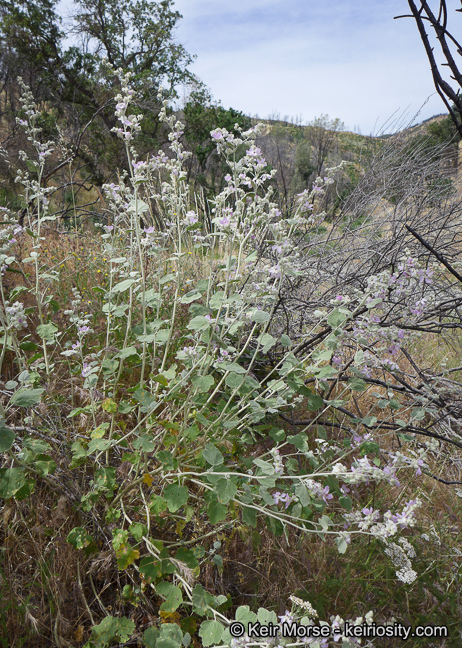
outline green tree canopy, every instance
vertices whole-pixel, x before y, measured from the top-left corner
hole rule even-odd
[[[215,190],[222,181],[223,172],[222,163],[215,153],[216,149],[210,133],[215,128],[224,128],[235,135],[239,135],[236,125],[245,131],[251,127],[251,119],[243,113],[232,108],[226,109],[218,102],[214,101],[209,91],[202,85],[196,84],[184,106],[185,132],[185,138],[194,156],[189,166],[188,173],[188,179],[194,174],[195,182],[205,188],[207,192]],[[194,169],[194,159],[197,163]]]
[[[131,85],[137,92],[138,108],[144,112],[143,134],[146,150],[152,150],[162,143],[157,118],[159,107],[157,96],[160,88],[165,86],[167,94],[174,96],[177,85],[194,79],[188,68],[192,59],[183,46],[175,41],[174,30],[181,16],[179,12],[172,9],[173,0],[73,0],[73,15],[67,34],[63,31],[61,18],[57,11],[57,0],[0,0],[0,82],[4,90],[2,112],[10,122],[10,130],[14,131],[19,91],[17,77],[22,76],[31,89],[37,102],[44,102],[44,112],[55,111],[55,117],[63,116],[66,131],[72,139],[79,156],[87,166],[94,181],[101,183],[103,176],[103,169],[110,161],[112,168],[123,165],[124,156],[120,144],[112,131],[116,123],[113,104],[117,78],[111,75],[106,63],[132,73]],[[70,46],[64,38],[69,35],[73,37]],[[98,151],[98,156],[92,155],[87,151]]]
[[[201,170],[204,170],[208,159],[215,147],[209,132],[216,128],[224,128],[236,134],[235,129],[236,123],[245,130],[251,127],[251,119],[239,111],[231,109],[225,110],[218,102],[214,102],[212,96],[205,87],[197,86],[190,94],[184,108],[185,119],[187,125],[185,136],[193,151],[197,157]]]
[[[0,0],[0,40],[2,45],[1,72],[4,79],[9,76],[14,66],[16,72],[34,73],[39,86],[52,91],[62,100],[88,104],[92,107],[100,106],[97,96],[99,84],[108,82],[106,70],[102,64],[105,58],[112,66],[133,72],[135,85],[141,90],[151,93],[164,83],[172,94],[177,84],[192,78],[187,66],[193,61],[183,46],[175,42],[173,33],[181,14],[171,9],[174,0],[163,0],[156,2],[149,0],[122,1],[118,0],[74,0],[74,15],[69,33],[80,43],[65,47],[61,19],[56,10],[57,0]]]

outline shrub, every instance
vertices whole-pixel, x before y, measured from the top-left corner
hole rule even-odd
[[[108,219],[91,243],[93,255],[83,247],[55,263],[46,254],[47,226],[56,217],[41,178],[54,145],[41,142],[34,103],[25,88],[23,98],[27,119],[22,121],[37,155],[18,176],[28,211],[22,228],[5,208],[6,228],[2,232],[2,372],[10,377],[3,386],[0,446],[7,462],[0,472],[0,495],[8,502],[26,502],[42,487],[66,494],[73,511],[62,517],[76,525],[67,531],[67,543],[75,550],[78,587],[91,627],[87,648],[128,641],[133,634],[147,647],[187,646],[193,637],[204,645],[246,646],[250,624],[277,625],[275,610],[236,605],[231,596],[207,590],[204,575],[210,567],[223,570],[220,535],[237,528],[244,538],[263,533],[295,542],[302,537],[319,538],[342,555],[365,538],[373,539],[401,583],[411,585],[417,578],[413,530],[422,515],[423,499],[407,495],[403,484],[431,468],[440,440],[461,447],[456,432],[442,432],[441,421],[455,415],[441,389],[449,374],[443,371],[431,379],[418,373],[418,386],[399,368],[398,357],[415,365],[408,352],[423,319],[434,318],[434,287],[449,277],[407,253],[395,267],[367,277],[361,286],[351,286],[350,294],[325,294],[323,307],[310,312],[296,331],[284,307],[284,299],[298,299],[293,287],[309,268],[314,273],[319,255],[306,254],[306,235],[331,237],[316,206],[331,178],[320,179],[299,197],[298,208],[284,219],[266,186],[271,177],[255,141],[258,127],[231,133],[221,127],[210,133],[229,169],[224,188],[211,202],[211,225],[206,224],[186,178],[182,126],[164,105],[160,115],[170,128],[170,151],[139,160],[134,143],[142,118],[129,112],[134,97],[129,77],[118,70],[122,91],[116,98],[117,132],[126,147],[129,171],[104,188]],[[334,615],[319,620],[315,602],[294,595],[281,623],[298,622],[314,647],[339,639],[348,647],[347,620]],[[92,576],[103,568],[119,584],[118,615],[113,617]],[[78,564],[85,560],[96,607],[88,603],[89,590],[82,583]],[[364,607],[350,623],[372,625],[373,612]],[[25,283],[5,281],[10,270],[18,270]],[[82,293],[83,282],[96,296],[90,300]],[[460,288],[451,286],[454,303],[460,302]],[[252,645],[266,645],[266,638],[252,638]],[[63,305],[55,299],[66,284]],[[29,256],[17,256],[19,242]],[[49,599],[64,604],[56,592]],[[440,311],[449,320],[452,311]]]

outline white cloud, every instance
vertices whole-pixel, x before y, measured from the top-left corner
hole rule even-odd
[[[405,0],[176,0],[174,6],[184,17],[177,25],[176,38],[192,54],[198,54],[192,70],[210,89],[214,97],[226,107],[231,106],[248,114],[265,117],[273,113],[291,116],[302,115],[307,122],[323,112],[341,119],[351,128],[359,126],[363,133],[376,132],[395,113],[399,114],[408,108],[409,120],[430,97],[419,116],[420,120],[445,111],[443,103],[435,94],[430,69],[413,19],[392,20],[394,16],[410,12]],[[450,19],[456,33],[462,16],[451,11],[460,6],[459,0],[448,0]],[[60,6],[67,11],[72,5],[72,0],[61,0]]]
[[[408,109],[409,119],[434,92],[430,71],[415,24],[411,19],[393,20],[394,15],[405,13],[408,9],[406,0],[349,0],[342,2],[291,0],[235,0],[229,3],[212,0],[176,0],[175,7],[184,15],[178,29],[178,40],[199,57],[192,69],[224,105],[264,117],[271,113],[294,116],[302,114],[307,121],[322,113],[338,116],[352,128],[357,124],[365,134],[379,129],[393,114]],[[433,96],[423,108],[419,120],[444,111],[444,106],[438,97]]]

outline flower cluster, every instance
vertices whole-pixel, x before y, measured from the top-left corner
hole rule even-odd
[[[133,138],[141,129],[141,122],[144,115],[127,115],[127,110],[129,106],[133,101],[134,97],[134,91],[130,86],[130,80],[132,76],[131,72],[124,73],[121,69],[116,72],[121,82],[122,92],[116,95],[116,109],[115,114],[121,123],[121,127],[115,127],[111,130],[116,133],[120,138],[129,143]]]
[[[89,326],[91,319],[87,316],[81,314],[80,311],[82,303],[82,298],[80,293],[76,288],[72,288],[73,298],[71,301],[71,309],[68,309],[63,313],[68,316],[70,321],[76,329],[78,339],[72,343],[68,343],[68,349],[62,352],[62,355],[68,356],[77,355],[81,355],[83,344],[83,339],[95,331]]]
[[[281,502],[284,503],[286,510],[290,504],[294,501],[294,498],[290,495],[288,493],[284,492],[277,491],[272,495],[274,502],[275,505],[277,505]]]
[[[17,124],[24,128],[38,154],[38,161],[33,164],[38,167],[43,167],[45,160],[53,151],[53,142],[49,141],[44,143],[39,140],[42,129],[36,125],[39,116],[39,112],[32,93],[28,86],[24,82],[21,78],[17,78],[21,88],[20,102],[22,105],[22,111],[27,119],[16,118]]]
[[[313,498],[320,498],[327,504],[329,500],[333,500],[333,496],[330,492],[330,489],[328,485],[323,487],[320,483],[312,479],[305,479],[301,480],[303,484],[308,490],[310,494]]]
[[[302,610],[310,617],[316,618],[318,615],[317,611],[313,607],[310,602],[302,599],[293,595],[289,597],[293,605]]]
[[[414,526],[416,523],[416,510],[422,505],[419,499],[408,501],[400,513],[393,513],[387,510],[383,515],[372,508],[364,508],[360,511],[344,514],[346,522],[346,529],[355,524],[362,532],[367,532],[381,539],[386,539],[394,536],[401,530]]]
[[[25,313],[24,306],[21,302],[17,301],[10,305],[8,301],[4,302],[6,303],[5,311],[8,317],[7,320],[7,327],[16,329],[20,330],[28,326],[27,322],[27,318]]]
[[[284,474],[284,466],[283,461],[277,448],[273,448],[270,452],[273,458],[273,463],[274,471],[275,473],[280,475]]]
[[[230,642],[230,648],[247,648],[252,642],[247,633],[245,633],[240,637],[232,638]]]
[[[372,463],[367,456],[356,458],[349,469],[343,464],[339,462],[333,465],[332,473],[340,478],[347,484],[359,484],[363,483],[368,484],[372,481],[378,483],[385,482],[395,486],[399,486],[399,482],[396,475],[397,465],[405,465],[405,462],[400,463],[394,462],[382,468]],[[357,436],[358,446],[365,438]]]
[[[9,253],[11,249],[17,242],[18,237],[22,234],[23,228],[17,224],[12,225],[8,225],[0,230],[0,260]],[[0,216],[6,219],[8,218],[12,218],[12,216],[6,208],[0,208]]]
[[[397,569],[396,574],[399,580],[407,584],[414,582],[417,577],[417,573],[412,568],[412,564],[410,559],[415,557],[415,551],[413,546],[404,538],[400,538],[397,543],[392,542],[388,543],[385,552],[391,559],[394,565]]]

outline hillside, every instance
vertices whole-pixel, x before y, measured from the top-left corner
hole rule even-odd
[[[366,136],[344,130],[332,131],[327,128],[317,128],[282,121],[262,120],[266,127],[265,131],[257,139],[257,143],[270,167],[276,169],[275,183],[278,197],[282,206],[290,207],[293,203],[294,196],[310,186],[318,173],[325,176],[325,169],[338,166],[342,161],[347,163],[343,168],[343,173],[337,174],[336,195],[325,207],[334,210],[351,192],[374,159],[388,151],[424,148],[430,156],[436,154],[444,159],[449,171],[453,176],[458,157],[455,140],[453,144],[446,144],[445,139],[452,130],[447,128],[448,116],[438,115],[428,119],[421,123],[390,134],[376,136]],[[435,154],[429,153],[430,147],[434,147]]]

